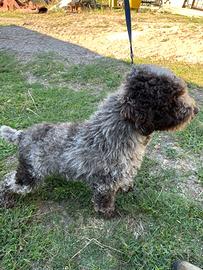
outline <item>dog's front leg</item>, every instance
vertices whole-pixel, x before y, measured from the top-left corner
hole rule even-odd
[[[103,214],[106,218],[112,217],[113,213],[114,215],[115,207],[115,202],[116,190],[108,189],[106,190],[94,190],[93,198],[94,208],[96,212]]]

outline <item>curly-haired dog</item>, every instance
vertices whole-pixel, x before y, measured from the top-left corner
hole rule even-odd
[[[186,85],[183,80],[177,77],[169,70],[153,65],[137,65],[128,76],[123,86],[115,93],[109,96],[90,119],[83,123],[38,124],[27,129],[18,131],[6,126],[0,127],[0,136],[10,142],[19,145],[19,163],[17,171],[6,176],[0,187],[0,202],[4,205],[12,193],[24,194],[30,192],[41,183],[46,176],[53,175],[61,175],[66,178],[84,181],[90,186],[93,192],[93,201],[95,210],[109,216],[113,213],[116,193],[120,190],[127,191],[133,186],[133,179],[141,165],[146,148],[154,131],[180,130],[186,126],[198,111],[194,101],[188,94]]]

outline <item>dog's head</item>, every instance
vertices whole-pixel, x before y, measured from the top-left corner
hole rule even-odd
[[[139,132],[144,135],[148,135],[157,130],[179,130],[184,128],[192,119],[198,110],[193,99],[189,96],[185,82],[181,79],[175,76],[170,70],[153,65],[137,65],[127,77],[127,79],[124,88],[121,113],[122,117],[127,120],[134,123]]]

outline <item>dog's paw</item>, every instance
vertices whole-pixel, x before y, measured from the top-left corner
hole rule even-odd
[[[102,212],[102,216],[106,219],[108,219],[119,218],[121,216],[119,212],[118,211],[114,209],[115,210],[113,210],[109,212],[110,211],[103,213]]]
[[[137,189],[134,188],[134,186],[123,186],[125,187],[121,187],[120,190],[121,192],[126,193],[133,192]]]
[[[7,192],[1,192],[0,195],[0,208],[10,208],[14,207],[15,203],[15,199],[14,196],[15,198],[14,194]]]
[[[119,216],[117,212],[114,208],[105,208],[99,209],[94,207],[95,210],[98,214],[100,216],[103,218],[107,219],[114,218],[118,216]]]

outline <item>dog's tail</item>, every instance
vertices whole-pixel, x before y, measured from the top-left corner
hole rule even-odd
[[[0,138],[4,139],[9,142],[11,143],[18,144],[19,142],[20,136],[22,132],[22,130],[17,130],[7,126],[4,125],[0,127]]]

